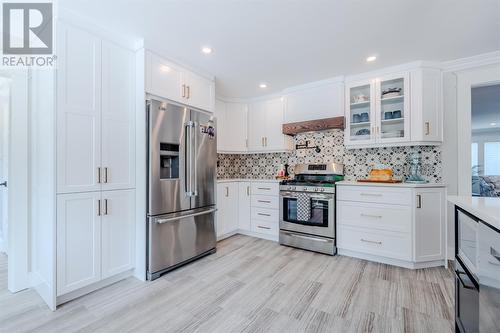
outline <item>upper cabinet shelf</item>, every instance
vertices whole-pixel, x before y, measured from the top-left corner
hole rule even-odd
[[[145,71],[146,80],[145,85],[147,93],[161,97],[207,111],[213,112],[215,101],[215,85],[214,81],[194,73],[168,61],[149,51],[146,51],[145,59],[146,63],[146,73]]]
[[[354,81],[346,80],[345,97],[346,101],[345,112],[346,125],[345,134],[345,143],[348,148],[360,148],[401,145],[434,145],[442,143],[442,120],[441,93],[441,73],[439,69],[421,68],[416,68],[408,71]]]

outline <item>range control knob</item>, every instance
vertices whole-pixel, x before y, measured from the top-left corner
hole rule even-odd
[[[288,190],[292,190],[292,186],[288,186]]]
[[[316,191],[314,192],[317,192],[321,189],[318,188],[313,189]]]
[[[323,188],[321,188],[321,192],[324,192],[326,190]]]
[[[308,190],[307,187],[303,187],[303,191],[307,191]]]

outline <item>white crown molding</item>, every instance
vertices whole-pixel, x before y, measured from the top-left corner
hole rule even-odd
[[[425,61],[418,60],[420,61],[416,61],[383,68],[357,74],[349,75],[345,77],[345,82],[352,82],[364,80],[373,78],[379,76],[383,76],[395,73],[407,71],[418,68],[441,69],[441,63],[437,62]]]
[[[310,89],[336,83],[343,83],[345,79],[346,78],[342,75],[343,76],[337,76],[330,78],[322,80],[310,82],[303,84],[290,87],[286,88],[282,90],[282,94],[286,94],[294,92],[299,91]]]
[[[449,61],[442,62],[443,71],[448,72],[452,72],[465,70],[473,68],[495,64],[500,64],[500,50],[491,52],[477,55],[465,58],[462,58]]]

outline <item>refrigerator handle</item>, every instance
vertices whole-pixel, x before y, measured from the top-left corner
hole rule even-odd
[[[194,179],[194,184],[192,192],[193,195],[196,196],[198,195],[198,189],[197,174],[198,176],[197,158],[198,150],[197,152],[198,144],[198,134],[197,132],[198,128],[198,124],[199,123],[196,122],[192,123],[192,132],[194,144],[193,147],[193,153],[194,171],[193,175]]]
[[[192,157],[191,126],[191,121],[185,123],[185,191],[187,196],[192,197],[192,183],[191,179],[192,171]]]

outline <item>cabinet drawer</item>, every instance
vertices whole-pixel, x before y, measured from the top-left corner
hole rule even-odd
[[[404,260],[408,261],[412,260],[411,241],[410,233],[403,233],[383,231],[367,228],[359,228],[342,225],[338,227],[338,248],[360,252],[372,255],[377,255],[389,258]]]
[[[256,207],[274,209],[279,209],[279,197],[275,196],[263,195],[252,195],[251,200],[251,205],[252,207]]]
[[[391,188],[387,187],[353,186],[337,186],[337,197],[339,201],[349,201],[364,202],[379,203],[393,205],[412,205],[412,192],[410,188]]]
[[[406,206],[369,203],[350,202],[340,201],[337,207],[337,220],[339,225],[348,225],[358,227],[365,227],[383,230],[401,232],[411,232],[411,226],[412,212],[411,207]]]
[[[252,183],[251,194],[254,195],[264,195],[279,196],[279,183],[265,182],[254,182],[256,183]]]
[[[252,220],[258,220],[271,222],[277,224],[278,224],[279,218],[279,211],[275,209],[271,209],[255,207],[251,207],[251,214]]]
[[[256,220],[252,220],[252,231],[256,233],[266,234],[271,235],[278,236],[278,224],[276,223],[265,221]]]

